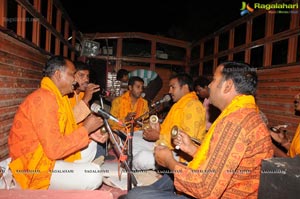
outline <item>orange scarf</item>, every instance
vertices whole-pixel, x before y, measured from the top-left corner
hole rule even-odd
[[[62,135],[67,135],[71,133],[76,129],[77,129],[77,125],[74,117],[73,110],[68,97],[67,95],[63,96],[62,97],[60,92],[50,78],[44,77],[42,80],[41,84],[41,88],[47,89],[55,94],[58,105],[59,108],[58,113],[60,117],[59,122],[60,131]],[[80,152],[77,152],[65,158],[64,160],[68,162],[73,162],[82,158]]]
[[[240,95],[235,97],[232,101],[222,112],[219,116],[214,122],[210,128],[204,139],[204,140],[194,156],[193,160],[188,164],[188,167],[195,170],[207,159],[207,155],[209,150],[210,144],[211,139],[215,130],[217,124],[223,119],[230,114],[242,108],[251,108],[258,110],[257,106],[256,106],[254,97],[250,95]]]

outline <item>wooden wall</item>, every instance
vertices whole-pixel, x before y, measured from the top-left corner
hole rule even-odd
[[[39,86],[40,81],[42,77],[42,70],[47,57],[35,49],[34,49],[12,37],[0,31],[0,161],[8,157],[8,151],[7,140],[10,129],[13,121],[14,115],[18,107],[25,97]]]
[[[293,136],[300,121],[300,116],[295,115],[294,106],[294,96],[300,92],[300,64],[295,65],[276,67],[268,67],[261,69],[257,71],[258,75],[258,88],[256,97],[257,103],[260,109],[267,117],[269,122],[268,126],[270,127],[275,126],[281,124],[288,124],[288,136],[292,139]],[[169,78],[172,74],[170,69],[156,67],[156,72],[162,77],[163,81],[163,87],[157,96],[154,101],[158,100],[162,98],[164,94],[168,93],[169,89],[168,85],[169,83]],[[143,68],[148,69],[145,67],[138,67],[126,66],[122,68],[129,70],[133,70],[137,68]]]
[[[269,122],[269,127],[281,124],[288,124],[288,136],[292,138],[298,125],[300,121],[300,117],[295,115],[294,106],[294,96],[300,92],[300,64],[291,66],[268,68],[267,67],[262,70],[258,70],[258,78],[259,76],[258,86],[257,97],[256,95],[257,102],[261,110],[265,113],[268,118]]]

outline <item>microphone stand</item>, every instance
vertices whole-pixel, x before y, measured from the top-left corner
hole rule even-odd
[[[105,144],[105,159],[108,160],[113,160],[114,158],[114,156],[110,156],[108,153],[108,139]],[[103,95],[99,94],[100,105],[103,110],[104,108],[103,98],[104,96]]]
[[[132,117],[131,122],[131,124],[129,136],[128,141],[128,148],[127,153],[128,157],[127,162],[130,170],[131,168],[132,170],[132,164],[133,158],[132,147],[133,143],[132,143],[134,128],[134,121]],[[128,191],[132,189],[131,183],[129,183],[127,185],[127,187]],[[133,176],[128,173],[127,175],[128,179],[129,182],[131,181],[131,176]]]
[[[127,161],[129,169],[132,170],[132,165],[133,155],[132,150],[133,144],[132,142],[134,130],[134,124],[138,124],[141,125],[142,123],[143,122],[138,121],[144,117],[144,116],[153,112],[153,109],[152,111],[148,111],[143,114],[137,118],[135,120],[132,116],[130,123],[130,131],[128,139],[128,144],[127,153],[128,157]],[[128,183],[132,181],[130,180],[137,180],[131,178],[135,178],[133,177],[135,176],[128,172],[127,177],[128,177],[128,181],[127,188],[128,191],[132,189],[131,183]],[[137,182],[135,185],[133,182],[134,186],[136,186]],[[127,135],[128,137],[128,134]]]
[[[132,183],[135,186],[137,186],[137,181],[135,177],[132,172],[132,140],[133,132],[134,131],[131,131],[129,136],[130,136],[128,140],[128,151],[130,151],[129,153],[127,163],[126,161],[122,161],[123,164],[127,173],[127,188],[128,192],[132,187]],[[103,119],[104,125],[110,136],[110,139],[114,148],[117,152],[118,157],[122,159],[125,155],[123,154],[120,146],[116,140],[113,133],[111,128],[108,122],[108,119],[104,118]],[[100,96],[100,101],[102,108],[103,106],[103,102],[101,94]],[[133,130],[133,123],[132,125],[132,130]]]
[[[127,132],[128,141],[127,154],[128,158],[127,159],[127,163],[130,171],[131,169],[132,171],[132,165],[133,155],[132,151],[133,145],[132,141],[133,141],[134,125],[137,124],[141,125],[142,122],[138,121],[145,116],[145,115],[150,113],[150,111],[147,111],[139,117],[135,119],[132,117],[130,121],[130,131],[129,136]],[[127,176],[128,180],[127,189],[128,191],[132,189],[131,183],[130,183],[132,180],[135,181],[134,186],[138,185],[137,184],[135,177],[132,173],[128,172]]]
[[[107,120],[108,119],[103,119],[106,129],[107,129],[111,139],[112,143],[112,144],[117,152],[117,154],[119,157],[122,156],[124,157],[125,156],[122,152],[121,148],[115,138]],[[131,184],[134,184],[132,185],[137,186],[137,181],[131,170],[131,166],[128,165],[128,162],[124,161],[122,162],[124,165],[125,169],[127,172],[127,177],[128,175],[127,182],[127,187],[128,191],[131,190]]]

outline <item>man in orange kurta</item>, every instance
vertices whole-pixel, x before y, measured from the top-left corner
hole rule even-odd
[[[128,88],[129,90],[122,95],[114,99],[112,102],[110,113],[124,123],[129,124],[133,120],[131,119],[136,119],[140,117],[141,121],[142,121],[142,119],[147,117],[149,110],[147,101],[141,97],[141,95],[143,91],[144,81],[140,77],[134,76],[129,79],[128,84]],[[120,130],[126,133],[126,129],[127,130],[131,130],[129,125],[127,129],[124,127],[113,121],[110,121],[111,128],[114,130]],[[141,129],[141,125],[137,124],[139,123],[134,123],[134,131]]]
[[[169,175],[165,175],[159,180],[150,186],[133,188],[125,198],[141,198],[145,199],[156,198],[172,199],[177,198],[183,199],[192,197],[197,198],[257,198],[262,160],[273,156],[273,152],[272,145],[268,129],[260,116],[253,96],[256,90],[257,80],[256,72],[249,65],[235,62],[225,62],[218,66],[214,74],[213,81],[209,84],[210,92],[210,102],[215,106],[219,108],[222,112],[212,125],[206,135],[200,147],[195,146],[185,132],[181,131],[173,143],[180,146],[180,150],[194,158],[187,166],[181,164],[174,159],[171,152],[167,147],[159,146],[155,147],[155,158],[158,164],[162,166],[170,169],[174,177],[174,183]]]
[[[45,68],[45,76],[41,82],[41,87],[28,96],[19,107],[15,116],[8,140],[9,149],[12,160],[9,166],[18,184],[24,189],[48,189],[49,187],[53,189],[94,189],[99,187],[102,182],[102,175],[100,173],[90,173],[87,175],[84,170],[100,170],[99,166],[92,163],[84,163],[80,164],[72,163],[78,158],[75,154],[89,144],[89,136],[104,123],[100,117],[90,116],[85,120],[82,126],[78,128],[73,113],[67,94],[73,92],[73,87],[75,68],[71,61],[59,56],[53,56],[47,62]],[[53,177],[66,176],[64,179],[60,180],[55,179]],[[59,169],[61,165],[65,165],[65,170]]]
[[[163,143],[169,147],[170,149],[174,149],[174,145],[171,144],[171,129],[176,125],[179,129],[184,131],[188,133],[188,135],[202,142],[205,134],[205,110],[198,98],[195,92],[193,92],[193,80],[189,75],[184,73],[185,74],[178,74],[171,77],[169,83],[169,93],[175,103],[171,108],[165,119],[161,125],[158,124],[152,128],[144,130],[142,139],[134,136],[134,150],[136,153],[133,158],[133,167],[138,170],[156,169],[155,160],[154,161],[153,151],[154,145],[156,141]],[[181,154],[179,158],[181,162],[186,162],[190,158]],[[174,150],[176,157],[178,151]]]

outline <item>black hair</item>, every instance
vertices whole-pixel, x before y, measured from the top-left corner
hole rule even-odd
[[[43,72],[45,77],[51,77],[56,72],[54,71],[61,70],[65,70],[66,66],[66,60],[68,59],[62,56],[51,56],[47,61],[45,65],[44,71]]]
[[[200,87],[204,88],[210,84],[210,80],[204,76],[199,76],[194,82],[194,91],[196,87],[196,86],[200,86]]]
[[[141,78],[137,76],[133,76],[129,78],[128,82],[128,86],[133,86],[136,81],[144,83],[144,80]]]
[[[174,75],[173,75],[169,78],[171,79],[169,80],[177,78],[180,86],[182,86],[186,84],[188,85],[188,88],[190,92],[193,91],[193,80],[191,76],[189,74],[185,73],[179,73]]]
[[[83,62],[79,61],[75,61],[74,64],[74,65],[76,69],[76,71],[82,70],[86,70],[90,71],[90,66],[87,64]]]
[[[128,71],[125,69],[119,69],[117,73],[117,80],[121,80],[124,76],[128,75],[129,71]]]
[[[223,70],[221,71],[222,75],[225,80],[232,79],[235,86],[236,90],[239,94],[254,95],[255,95],[257,87],[258,78],[257,77],[256,68],[253,67],[248,64],[240,62],[239,62],[227,61],[229,62],[224,62],[219,64],[224,66]]]

